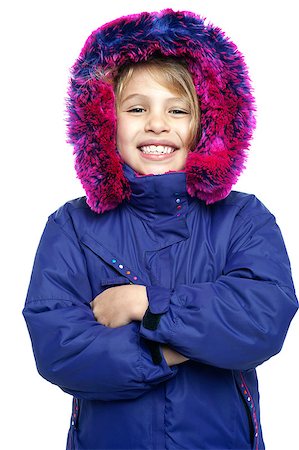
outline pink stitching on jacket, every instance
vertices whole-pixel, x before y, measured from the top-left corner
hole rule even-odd
[[[253,398],[249,390],[243,375],[241,371],[240,375],[242,382],[241,386],[242,390],[242,393],[247,396],[246,397],[247,402],[250,403],[250,406],[252,410],[252,415],[255,429],[255,433],[256,445],[255,449],[258,450],[258,443],[259,429],[257,417],[254,403]],[[245,387],[245,392],[244,390]]]

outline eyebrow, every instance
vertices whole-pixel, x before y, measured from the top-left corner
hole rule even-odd
[[[131,94],[122,100],[122,104],[123,103],[131,99],[132,98],[139,98],[143,100],[146,99],[150,98],[149,97],[145,95],[137,93],[132,93],[134,94]],[[184,102],[184,99],[179,97],[170,97],[165,100],[167,101],[177,101]]]

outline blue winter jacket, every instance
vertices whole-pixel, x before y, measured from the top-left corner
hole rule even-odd
[[[230,191],[243,168],[255,123],[252,91],[243,57],[232,42],[216,27],[190,12],[175,12],[169,9],[161,12],[143,13],[118,19],[95,30],[87,40],[71,72],[68,102],[68,120],[69,140],[74,146],[77,173],[86,192],[86,197],[71,201],[50,216],[37,252],[24,312],[31,338],[38,370],[42,376],[73,396],[73,408],[67,444],[67,450],[170,450],[177,449],[200,450],[262,450],[264,446],[260,422],[259,399],[255,368],[280,350],[297,305],[288,258],[281,234],[273,216],[254,196]],[[178,58],[191,75],[200,106],[200,133],[195,146],[189,149],[184,171],[142,176],[122,162],[116,147],[116,121],[115,98],[111,80],[125,64],[145,62],[152,56]],[[101,292],[110,287],[128,283],[146,285],[149,307],[142,320],[115,328],[106,327],[95,320],[89,303]],[[186,362],[169,367],[162,352],[161,343],[190,359]]]
[[[225,199],[209,206],[187,194],[185,173],[176,173],[139,177],[125,164],[124,170],[132,189],[131,200],[99,216],[88,207],[84,198],[71,201],[50,216],[38,249],[24,313],[31,337],[38,369],[41,375],[74,397],[72,417],[67,446],[68,450],[123,449],[264,449],[260,424],[259,399],[255,367],[280,351],[290,322],[297,309],[289,262],[280,231],[273,216],[253,195],[233,192]],[[109,287],[129,283],[146,285],[150,306],[142,322],[135,321],[117,328],[108,328],[95,321],[89,302],[98,294]],[[185,363],[169,367],[158,348],[162,342],[191,359]]]

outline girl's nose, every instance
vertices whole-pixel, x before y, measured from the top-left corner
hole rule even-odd
[[[149,115],[145,124],[145,131],[151,131],[157,134],[158,134],[164,131],[170,131],[170,127],[168,122],[166,118],[163,114],[155,113],[156,114],[153,113]]]

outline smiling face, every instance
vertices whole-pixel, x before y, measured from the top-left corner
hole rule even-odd
[[[190,142],[192,114],[187,97],[170,90],[156,81],[146,68],[138,67],[125,85],[117,104],[117,148],[124,162],[141,175],[152,174],[161,174],[171,171],[178,171],[184,169]]]

